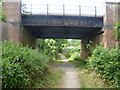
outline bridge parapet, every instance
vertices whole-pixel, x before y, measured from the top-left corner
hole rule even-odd
[[[85,15],[89,16],[93,16],[95,17],[99,16],[103,16],[103,6],[99,6],[99,5],[97,6],[93,5],[95,6],[91,5],[93,6],[88,5],[90,6],[80,5],[63,5],[65,4],[61,5],[57,5],[45,4],[24,4],[23,2],[21,9],[21,13],[23,14],[27,14],[32,15],[32,14],[36,15],[34,14],[39,15],[64,15],[62,16],[70,15],[75,16],[73,15],[80,16],[87,16]]]

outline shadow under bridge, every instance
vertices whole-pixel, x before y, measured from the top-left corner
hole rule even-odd
[[[24,27],[25,28],[30,31],[33,35],[34,36],[37,38],[48,38],[65,39],[81,39],[86,37],[87,36],[88,36],[93,33],[96,34],[94,33],[98,34],[103,26],[103,17],[99,17],[85,16],[79,16],[81,17],[75,16],[70,16],[54,15],[22,15],[22,23]]]

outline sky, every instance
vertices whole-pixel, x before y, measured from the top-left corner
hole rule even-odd
[[[90,14],[94,15],[95,13],[95,5],[97,9],[96,8],[97,15],[103,15],[103,10],[105,2],[119,2],[120,0],[22,0],[22,3],[28,4],[26,5],[27,9],[26,9],[29,13],[31,10],[30,11],[31,5],[29,4],[32,4],[32,13],[36,14],[39,13],[45,13],[43,14],[47,13],[47,5],[48,3],[49,11],[49,15],[50,13],[54,14],[52,13],[57,14],[62,14],[63,12],[63,3],[65,6],[64,5],[65,10],[65,14],[70,14],[79,15],[79,11],[81,8],[81,14],[88,14],[92,15]]]
[[[108,1],[109,2],[116,2],[120,1],[120,0],[21,0],[24,2],[29,3],[42,4],[70,4],[68,5],[73,4],[77,4],[88,3],[86,4],[93,3],[103,3]]]

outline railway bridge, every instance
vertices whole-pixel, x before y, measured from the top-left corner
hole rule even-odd
[[[115,40],[114,35],[115,35],[114,28],[115,24],[120,21],[120,3],[106,2],[105,11],[104,15],[100,15],[98,11],[100,11],[98,7],[95,7],[97,6],[90,8],[93,10],[88,10],[87,13],[88,13],[87,15],[84,11],[87,9],[81,9],[84,8],[79,5],[78,8],[78,14],[73,14],[74,10],[71,11],[71,14],[65,13],[68,11],[64,8],[67,6],[63,5],[62,7],[62,11],[59,12],[59,14],[56,10],[56,13],[51,11],[50,13],[50,9],[48,4],[47,4],[45,9],[37,8],[37,11],[35,5],[29,4],[31,5],[21,4],[20,0],[16,0],[16,2],[4,2],[2,3],[3,7],[3,10],[6,17],[6,22],[3,23],[2,33],[3,37],[3,40],[12,40],[15,42],[20,42],[24,44],[22,45],[28,45],[33,47],[34,49],[36,46],[37,38],[62,39],[81,39],[81,57],[82,59],[86,59],[90,54],[89,51],[86,46],[91,40],[93,42],[90,47],[95,47],[95,46],[100,44],[102,42],[105,48],[113,46],[118,46],[118,41]],[[37,5],[40,6],[42,5]]]

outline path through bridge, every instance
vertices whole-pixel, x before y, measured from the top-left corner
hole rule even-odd
[[[80,79],[79,79],[77,70],[79,69],[75,68],[75,65],[69,62],[68,61],[64,55],[60,54],[60,56],[62,60],[63,63],[59,63],[52,66],[55,66],[51,68],[57,70],[61,70],[65,72],[65,73],[62,78],[58,84],[59,84],[58,87],[59,88],[80,88]]]

